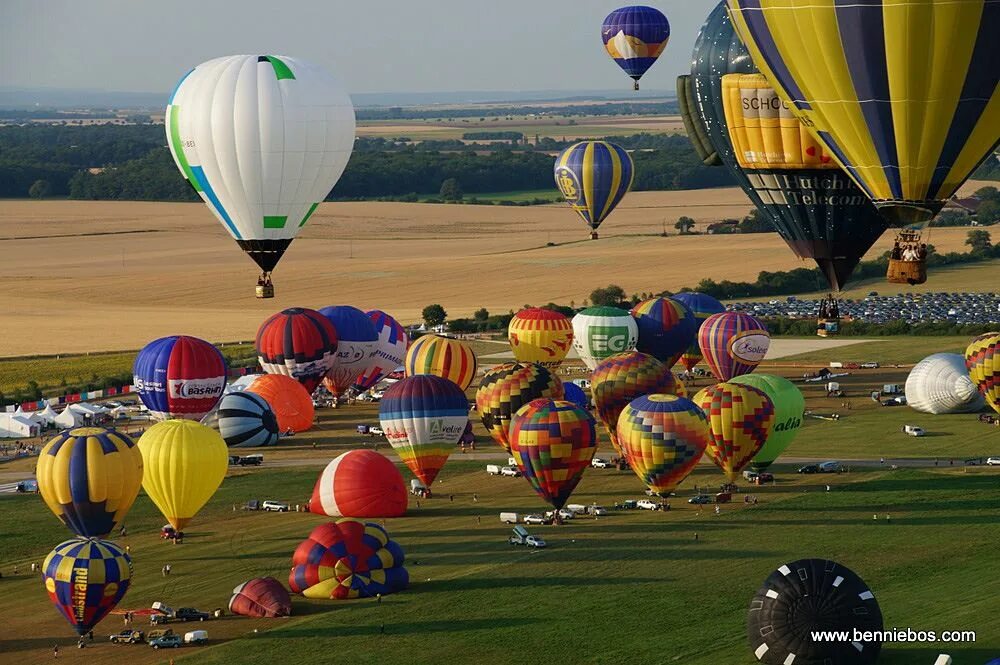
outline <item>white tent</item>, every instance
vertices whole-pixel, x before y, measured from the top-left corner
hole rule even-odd
[[[82,402],[73,404],[68,408],[72,408],[86,415],[94,416],[104,414],[109,412],[109,409],[98,404]]]
[[[86,424],[85,415],[90,415],[86,411],[79,409],[77,404],[71,404],[64,409],[56,418],[54,422],[57,426],[64,429],[76,427]]]
[[[226,394],[233,392],[245,391],[253,381],[260,377],[262,374],[249,374],[238,377],[223,389]]]
[[[52,407],[50,404],[46,404],[45,408],[35,414],[39,421],[44,426],[48,426],[54,424],[58,414]]]
[[[23,416],[10,413],[2,413],[0,416],[0,437],[7,438],[27,438],[39,435],[41,427],[39,423]]]

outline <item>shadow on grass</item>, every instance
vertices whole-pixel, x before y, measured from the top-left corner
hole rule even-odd
[[[542,619],[531,619],[523,617],[492,617],[480,619],[459,619],[451,621],[419,621],[389,622],[385,624],[385,635],[413,635],[439,633],[462,633],[474,631],[495,631],[500,624],[506,628],[542,623]],[[327,627],[319,628],[300,627],[284,629],[269,633],[268,638],[290,639],[315,638],[319,632],[328,633],[332,636],[341,637],[365,635],[379,635],[381,631],[377,616],[374,616],[372,625],[359,625],[341,626],[331,629]]]
[[[878,661],[879,665],[932,665],[939,654],[947,654],[953,657],[954,665],[981,665],[987,663],[990,659],[1000,657],[1000,648],[982,648],[976,647],[966,648],[958,644],[948,644],[942,643],[938,647],[916,648],[899,648],[883,647]]]
[[[487,590],[507,587],[522,588],[528,585],[533,588],[544,587],[589,587],[631,585],[638,585],[654,583],[669,583],[676,580],[663,577],[637,578],[626,578],[614,576],[601,578],[593,577],[569,577],[534,577],[464,577],[447,580],[433,580],[429,582],[419,582],[414,585],[414,590],[421,592]]]

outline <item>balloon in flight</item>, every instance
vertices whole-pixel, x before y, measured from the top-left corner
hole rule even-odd
[[[649,6],[627,6],[615,10],[606,16],[601,27],[602,40],[608,54],[634,82],[635,91],[639,89],[639,80],[654,63],[666,48],[670,35],[670,26],[667,17],[657,9]]]
[[[597,229],[621,201],[630,189],[634,174],[634,164],[632,158],[624,148],[608,142],[591,140],[578,143],[567,148],[557,157],[554,167],[555,182],[565,200],[591,229],[591,239],[598,239]]]

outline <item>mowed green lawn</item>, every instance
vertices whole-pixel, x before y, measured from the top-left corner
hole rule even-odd
[[[888,645],[880,664],[928,665],[941,650],[953,654],[958,664],[980,665],[1000,652],[1000,626],[995,617],[1000,585],[1000,559],[995,555],[1000,529],[1000,472],[992,469],[871,470],[826,476],[801,476],[779,467],[777,486],[754,489],[759,505],[726,504],[719,515],[686,504],[692,484],[717,485],[722,476],[710,466],[699,467],[666,513],[618,510],[599,520],[579,519],[560,526],[530,528],[550,543],[545,551],[530,551],[506,544],[509,528],[497,521],[500,510],[539,511],[544,507],[523,479],[489,477],[480,464],[453,458],[435,484],[436,496],[400,519],[387,520],[387,529],[406,549],[412,587],[376,605],[372,600],[338,601],[294,600],[293,618],[270,620],[229,617],[192,627],[208,629],[212,644],[160,655],[147,646],[111,646],[105,635],[121,628],[115,616],[100,624],[97,643],[80,655],[89,663],[165,663],[169,656],[183,663],[498,663],[519,660],[548,663],[683,663],[687,665],[738,665],[756,662],[747,646],[745,620],[749,599],[771,569],[802,557],[828,557],[849,566],[865,579],[879,600],[888,627],[977,631],[977,643],[964,645]],[[188,541],[175,547],[154,534],[163,521],[143,495],[127,520],[135,569],[134,584],[122,605],[137,609],[159,600],[174,606],[225,607],[232,587],[256,575],[272,575],[285,582],[292,550],[323,517],[313,515],[233,512],[233,506],[252,498],[304,499],[310,492],[320,467],[234,471],[189,529]],[[24,571],[67,534],[36,495],[0,498],[1,617],[0,652],[18,664],[49,661],[53,643],[63,644],[63,656],[76,657],[71,631],[50,605],[40,581]],[[605,505],[642,496],[640,482],[629,472],[588,469],[572,500]],[[12,563],[20,563],[20,576],[11,579]],[[165,562],[173,567],[170,577],[160,575]]]

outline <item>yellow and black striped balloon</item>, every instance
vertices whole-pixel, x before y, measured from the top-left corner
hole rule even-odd
[[[535,399],[544,398],[563,400],[564,392],[562,382],[551,372],[540,364],[506,363],[493,368],[484,375],[476,395],[476,405],[484,426],[492,438],[509,453],[511,448],[509,430],[511,420],[520,408]]]

